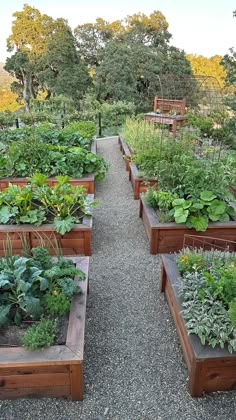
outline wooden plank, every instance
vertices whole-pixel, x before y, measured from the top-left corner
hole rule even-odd
[[[54,373],[52,372],[59,373],[69,373],[69,365],[52,365],[49,367],[48,365],[44,366],[26,365],[28,366],[20,367],[13,367],[5,368],[1,366],[0,367],[0,373],[1,377],[8,376],[12,374],[19,375],[26,375],[48,373]]]
[[[34,364],[42,366],[50,365],[53,361],[53,364],[68,364],[69,360],[70,364],[78,359],[75,353],[71,352],[71,351],[67,346],[59,345],[57,346],[52,346],[46,349],[30,352],[21,347],[7,348],[0,348],[0,365],[5,368],[18,366],[19,367],[23,367]]]
[[[88,275],[89,257],[79,258],[79,264],[75,265],[78,267],[85,273],[86,277],[85,281],[79,281],[79,279],[75,279],[80,286],[82,290],[82,294],[73,298],[71,308],[67,332],[66,344],[68,348],[75,353],[76,353],[79,359],[83,361],[84,342],[85,328],[86,306],[87,299],[88,281]]]
[[[70,395],[71,391],[71,387],[67,385],[68,386],[51,386],[43,387],[25,388],[1,389],[0,387],[0,399],[10,399],[24,397],[48,397],[55,398],[53,397],[68,398]]]
[[[9,376],[2,376],[0,371],[0,389],[18,388],[41,387],[45,387],[50,385],[55,386],[70,385],[70,377],[69,373],[39,373],[24,375],[17,375],[12,374]]]
[[[83,400],[83,369],[82,362],[81,364],[73,365],[71,367],[70,372],[71,392],[71,396],[72,400]]]

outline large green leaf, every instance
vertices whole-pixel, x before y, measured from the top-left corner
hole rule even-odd
[[[194,202],[192,205],[193,208],[197,210],[200,210],[204,208],[204,205],[200,202]]]
[[[3,272],[1,273],[0,274],[0,288],[1,288],[7,285],[8,286],[10,286],[12,284],[10,280],[11,278],[9,274]]]
[[[204,191],[200,193],[200,198],[204,201],[211,201],[216,198],[216,195],[213,194],[212,191]]]
[[[67,217],[63,219],[59,217],[55,217],[53,225],[56,231],[61,234],[64,235],[65,233],[70,231],[74,226],[74,217],[68,216]]]
[[[186,225],[190,228],[194,228],[197,231],[204,231],[207,229],[208,225],[208,217],[204,216],[190,216],[187,221]]]
[[[44,185],[46,181],[47,177],[48,176],[41,173],[34,173],[34,174],[30,179],[30,180],[32,184],[37,186],[40,187]]]
[[[226,211],[231,217],[235,217],[236,215],[236,211],[234,207],[230,206],[226,206]]]
[[[183,198],[180,198],[173,200],[172,203],[173,206],[181,206],[185,203],[185,199]]]
[[[211,204],[207,209],[208,214],[209,212],[209,218],[210,216],[210,215],[217,216],[224,214],[226,210],[226,205],[224,201],[218,200],[214,200]]]
[[[2,206],[0,210],[0,223],[6,224],[10,219],[16,215],[18,211],[17,207],[12,207]]]
[[[226,222],[230,221],[230,215],[229,217],[228,213],[223,213],[225,214],[221,215],[219,221],[222,222]]]
[[[8,306],[2,305],[0,307],[0,325],[5,325],[8,321],[7,315],[8,315],[11,308],[11,305],[6,305]]]
[[[21,223],[29,223],[38,226],[42,225],[42,224],[45,219],[45,211],[41,209],[34,209],[36,210],[32,210],[28,211],[26,215],[20,216],[19,221]]]
[[[39,299],[31,296],[26,296],[24,300],[24,307],[27,314],[31,315],[34,320],[39,319],[40,317],[43,313],[43,308],[41,304]]]
[[[189,211],[188,210],[184,210],[181,206],[180,208],[176,208],[175,211],[174,216],[176,224],[177,223],[185,223],[189,214]]]

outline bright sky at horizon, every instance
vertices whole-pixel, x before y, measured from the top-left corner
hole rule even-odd
[[[124,18],[128,15],[140,12],[148,15],[155,10],[159,10],[164,14],[169,25],[169,31],[172,35],[171,43],[177,47],[183,49],[187,53],[207,56],[222,55],[226,54],[231,47],[236,47],[236,18],[233,18],[233,12],[236,8],[236,4],[235,0],[164,0],[149,0],[145,2],[142,0],[120,0],[116,3],[109,0],[89,0],[85,1],[71,0],[29,0],[12,0],[7,2],[1,12],[0,35],[0,61],[5,61],[7,55],[6,46],[6,39],[11,33],[12,14],[16,11],[22,10],[25,3],[37,8],[40,12],[56,18],[62,17],[67,19],[72,29],[73,29],[79,24],[90,22],[95,22],[97,17],[101,17],[108,21],[112,21]]]

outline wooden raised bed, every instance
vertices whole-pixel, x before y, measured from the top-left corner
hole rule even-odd
[[[236,220],[227,222],[215,222],[210,223],[206,231],[202,232],[198,232],[194,229],[188,228],[185,224],[167,223],[160,223],[155,211],[149,204],[145,202],[143,194],[140,197],[140,208],[139,215],[143,220],[144,225],[150,244],[150,254],[165,253],[171,253],[179,251],[183,246],[184,235],[187,234],[212,237],[224,239],[231,241],[236,241]]]
[[[5,254],[6,243],[10,240],[11,246],[14,254],[22,254],[25,243],[30,248],[40,246],[42,239],[47,247],[51,255],[55,255],[57,252],[59,247],[63,255],[74,255],[79,254],[89,256],[91,255],[91,244],[92,222],[92,216],[84,216],[81,224],[76,224],[74,228],[69,232],[66,232],[63,236],[55,231],[52,224],[44,224],[38,227],[33,225],[27,224],[10,225],[0,224],[0,256],[4,256]],[[90,200],[94,197],[91,195]]]
[[[81,185],[85,187],[87,193],[90,194],[94,194],[94,182],[95,176],[93,173],[87,175],[80,178],[70,178],[69,183],[74,186]],[[28,184],[28,182],[27,178],[22,177],[19,177],[15,178],[1,178],[0,181],[0,191],[2,191],[9,186],[9,183],[11,183],[19,186],[22,187]],[[48,177],[47,181],[50,187],[58,183],[55,177]]]
[[[138,169],[136,165],[134,163],[130,162],[129,167],[130,165],[129,178],[130,180],[133,188],[134,194],[134,198],[135,200],[139,199],[141,193],[142,193],[146,192],[147,188],[156,184],[157,183],[157,179],[153,178],[143,177],[138,176]]]
[[[33,351],[28,351],[21,347],[10,347],[0,348],[0,399],[6,399],[30,396],[33,397],[39,396],[48,397],[69,397],[73,400],[83,400],[83,362],[84,340],[85,325],[86,305],[88,282],[88,273],[89,257],[69,257],[75,262],[76,266],[86,273],[86,281],[77,281],[83,292],[82,294],[74,296],[72,301],[69,318],[66,341],[66,345],[55,345],[43,350]]]
[[[219,347],[213,349],[209,346],[203,346],[197,336],[192,334],[189,336],[181,313],[182,308],[181,299],[178,295],[177,291],[180,284],[180,275],[173,256],[167,255],[162,255],[161,291],[165,293],[176,328],[180,339],[185,361],[187,365],[189,376],[189,384],[190,392],[193,397],[199,396],[205,392],[222,391],[236,389],[236,353],[230,354],[227,349],[222,349]]]
[[[120,145],[120,149],[123,155],[124,161],[125,161],[126,171],[128,171],[130,170],[131,152],[127,143],[124,142],[123,138],[119,136],[118,139],[118,144]]]
[[[96,174],[92,173],[91,174],[87,174],[80,178],[70,178],[70,179],[69,183],[74,186],[81,185],[85,187],[87,193],[90,194],[94,194],[95,175]],[[8,177],[4,178],[0,178],[0,191],[2,191],[9,186],[9,183],[11,183],[19,186],[22,187],[28,184],[28,179],[25,177]],[[55,177],[48,177],[47,181],[50,187],[58,183]],[[95,153],[96,155],[96,141],[93,141],[91,147],[91,152]]]

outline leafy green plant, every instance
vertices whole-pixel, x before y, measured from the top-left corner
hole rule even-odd
[[[0,193],[0,223],[5,224],[13,224],[30,223],[37,226],[42,225],[44,221],[53,222],[54,229],[63,235],[72,229],[75,223],[81,223],[81,220],[84,215],[90,215],[90,208],[95,206],[95,202],[88,200],[87,195],[83,186],[73,186],[68,183],[70,177],[64,176],[56,176],[58,183],[50,188],[46,180],[47,176],[42,174],[35,174],[31,179],[31,183],[23,187],[20,187],[12,184]]]
[[[42,319],[42,320],[28,328],[22,338],[22,342],[23,346],[30,350],[35,350],[51,346],[53,344],[58,331],[58,324],[56,320],[46,319]]]
[[[150,187],[145,194],[145,200],[159,212],[169,213],[169,221],[174,221],[177,223],[185,223],[189,228],[193,228],[197,231],[205,231],[207,228],[210,221],[228,221],[236,215],[234,207],[227,202],[222,195],[218,194],[218,196],[211,191],[202,191],[198,197],[194,197],[190,195],[186,198],[180,198],[175,194],[171,192],[158,190],[154,187]],[[229,193],[228,196],[231,201],[236,201]]]
[[[77,269],[71,260],[58,257],[56,261],[52,260],[46,248],[39,247],[31,249],[33,256],[26,256],[12,255],[0,259],[0,325],[14,323],[18,325],[25,319],[39,320],[44,313],[55,314],[61,314],[68,311],[72,297],[76,293],[81,293],[81,289],[74,280],[75,277],[81,280],[85,280],[85,274],[79,269]]]
[[[1,157],[1,164],[0,173],[2,177],[7,176],[14,176],[12,177],[22,176],[30,177],[36,172],[42,172],[50,176],[56,176],[61,174],[81,178],[84,174],[95,173],[95,180],[103,180],[108,169],[108,166],[103,157],[97,155],[82,147],[68,146],[64,146],[47,144],[35,137],[28,137],[27,140],[21,140],[11,143],[6,151]]]
[[[213,347],[219,345],[222,349],[227,345],[229,352],[236,351],[236,332],[235,328],[236,310],[236,257],[228,252],[223,252],[215,250],[207,251],[191,249],[187,249],[180,252],[176,257],[177,264],[182,274],[182,283],[178,293],[181,295],[183,308],[182,313],[189,334],[197,334],[203,345],[208,344]]]
[[[51,315],[63,315],[69,311],[70,307],[70,298],[65,295],[60,289],[56,288],[55,289],[45,295],[43,302],[47,308],[48,313]]]
[[[236,328],[236,299],[235,299],[231,301],[229,307],[229,314],[230,320],[234,328]]]
[[[193,252],[189,252],[181,255],[181,254],[177,256],[176,262],[179,269],[181,273],[190,272],[201,271],[205,268],[206,263],[204,259],[204,253]]]

